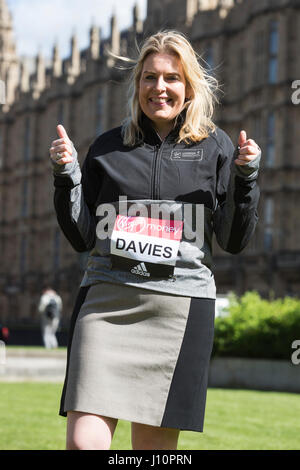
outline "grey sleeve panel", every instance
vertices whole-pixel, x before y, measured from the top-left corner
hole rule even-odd
[[[70,214],[73,221],[76,227],[79,232],[81,237],[85,244],[89,248],[94,245],[95,237],[95,221],[88,208],[85,202],[82,189],[82,185],[78,185],[70,190]]]
[[[61,165],[58,164],[51,159],[50,160],[52,165],[53,173],[55,180],[59,186],[63,186],[66,181],[69,187],[70,184],[74,186],[80,184],[81,178],[81,174],[80,165],[79,165],[77,152],[72,142],[72,147],[73,151],[72,154],[73,160],[72,162]]]
[[[260,151],[256,158],[249,162],[245,165],[242,166],[234,164],[234,170],[236,175],[247,180],[249,180],[256,179],[258,176],[258,172],[260,164],[261,156],[261,149]]]
[[[53,162],[54,183],[55,187],[54,199],[54,203],[58,222],[63,232],[75,250],[79,252],[88,251],[94,246],[95,240],[95,234],[96,220],[91,207],[85,197],[82,182],[82,174],[79,163],[77,159],[77,152],[73,154],[76,158],[70,164],[62,165],[58,165]]]

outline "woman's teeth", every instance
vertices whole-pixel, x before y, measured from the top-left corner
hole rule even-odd
[[[155,98],[150,98],[150,102],[151,100],[152,102],[160,104],[165,103],[170,101],[170,99],[164,98],[159,98],[161,99]]]

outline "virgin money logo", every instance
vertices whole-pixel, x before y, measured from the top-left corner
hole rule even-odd
[[[118,215],[116,221],[115,226],[115,230],[120,232],[124,232],[138,234],[147,235],[172,239],[181,239],[181,235],[183,223],[184,222],[155,219],[150,218],[146,217],[134,216],[126,216]]]
[[[119,216],[117,219],[117,229],[120,231],[132,232],[137,233],[144,231],[147,223],[144,217]]]

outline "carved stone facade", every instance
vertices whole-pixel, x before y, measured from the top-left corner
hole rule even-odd
[[[262,167],[260,175],[261,199],[259,209],[260,220],[255,235],[247,248],[239,255],[228,255],[215,245],[215,276],[219,294],[234,291],[239,294],[249,289],[256,289],[263,295],[297,295],[300,291],[300,142],[298,137],[300,117],[300,106],[292,97],[295,80],[300,80],[300,0],[148,0],[147,18],[144,23],[140,20],[137,7],[134,8],[132,25],[127,31],[119,31],[116,16],[111,17],[111,36],[103,39],[97,26],[91,26],[89,48],[80,52],[75,35],[71,39],[71,56],[65,60],[61,60],[57,44],[53,48],[52,64],[47,65],[40,53],[35,59],[35,69],[32,74],[28,70],[26,62],[17,57],[13,34],[13,22],[5,1],[0,0],[0,78],[6,84],[6,102],[0,109],[0,241],[1,253],[0,276],[0,319],[10,324],[26,321],[33,323],[38,321],[37,304],[43,285],[50,284],[63,296],[65,321],[69,318],[81,278],[86,256],[74,252],[58,227],[53,204],[53,183],[49,158],[49,145],[56,136],[56,125],[62,122],[77,149],[81,163],[92,141],[102,132],[120,124],[126,113],[127,73],[116,68],[107,53],[107,46],[116,53],[133,57],[136,51],[135,42],[160,29],[177,29],[186,33],[207,66],[222,85],[221,105],[216,110],[215,121],[236,142],[240,130],[245,128],[248,137],[255,139],[263,151]]]

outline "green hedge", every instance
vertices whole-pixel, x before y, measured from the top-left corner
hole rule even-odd
[[[294,350],[291,346],[294,340],[300,340],[300,299],[288,297],[282,299],[270,300],[262,299],[257,292],[251,291],[246,293],[239,298],[231,293],[229,303],[228,312],[225,316],[217,317],[215,323],[215,338],[212,356],[217,356],[258,358],[266,358],[290,360]]]

